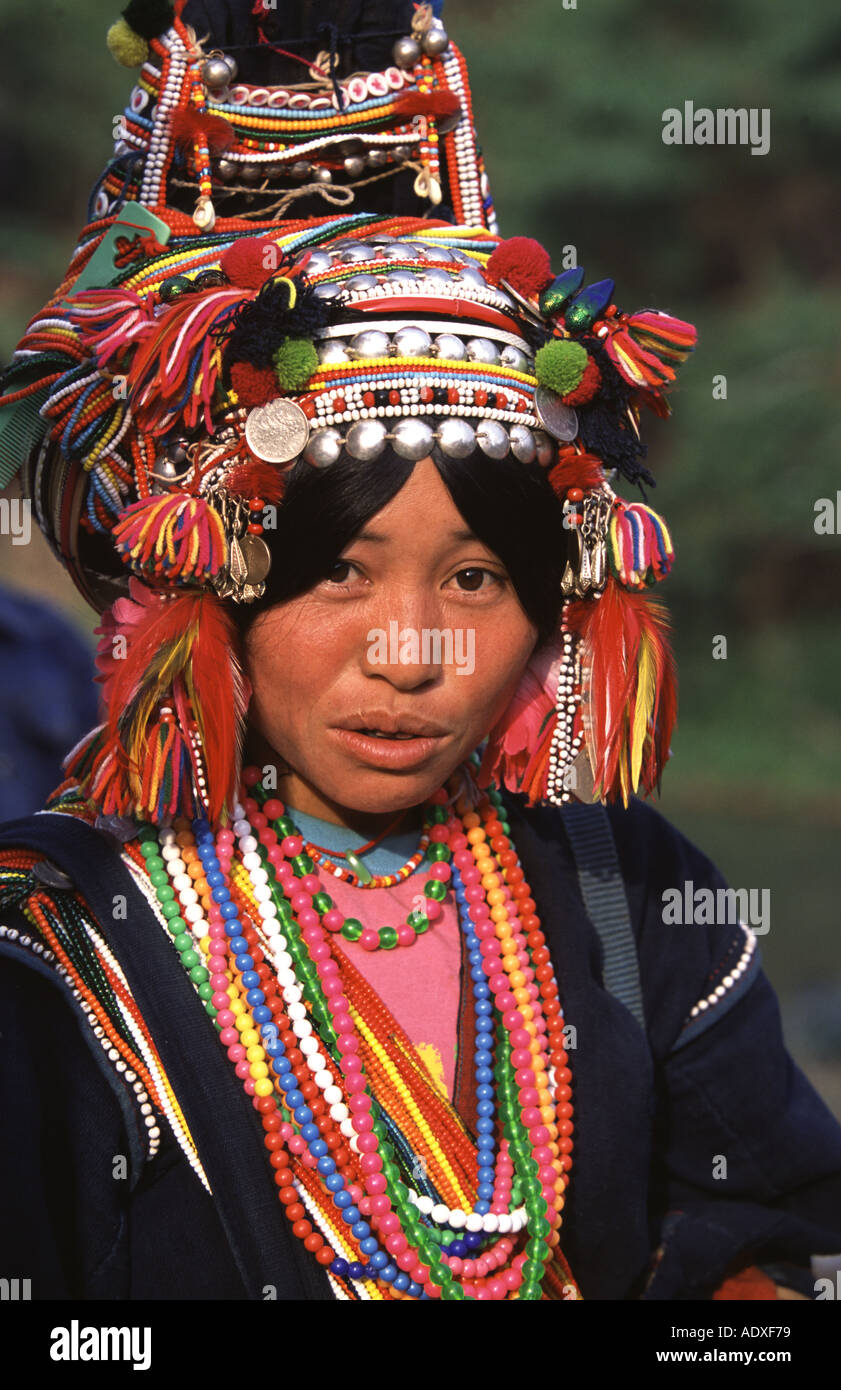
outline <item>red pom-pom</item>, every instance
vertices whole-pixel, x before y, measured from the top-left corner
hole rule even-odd
[[[249,460],[238,464],[227,474],[225,481],[226,490],[231,494],[248,499],[259,496],[263,503],[280,504],[285,489],[286,471],[279,466],[256,460]]]
[[[282,254],[276,243],[268,238],[245,237],[234,242],[223,254],[220,260],[221,269],[232,284],[242,288],[259,289],[277,271]]]
[[[271,368],[258,368],[246,363],[237,363],[232,366],[230,374],[232,387],[236,391],[239,403],[248,408],[264,405],[278,396],[279,390],[276,374]]]
[[[203,115],[191,107],[174,112],[171,124],[171,130],[178,148],[190,152],[197,143],[206,145],[210,154],[219,155],[229,148],[233,142],[234,132],[230,123],[221,117]]]
[[[597,362],[590,356],[577,388],[561,396],[565,405],[572,407],[585,404],[590,401],[599,389],[602,379],[601,372]]]
[[[569,446],[560,451],[559,460],[548,473],[548,479],[555,493],[562,499],[569,495],[570,489],[579,489],[585,492],[597,489],[604,483],[605,477],[602,462],[596,455],[585,452],[578,453]]]
[[[502,242],[492,254],[485,268],[485,276],[490,283],[499,286],[504,279],[518,294],[527,299],[535,299],[553,278],[549,254],[542,245],[532,238],[514,237]]]

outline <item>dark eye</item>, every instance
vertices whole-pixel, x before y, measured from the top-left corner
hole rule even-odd
[[[338,560],[330,567],[325,577],[330,582],[338,584],[346,583],[350,578],[354,568],[348,561]]]
[[[454,577],[460,589],[472,592],[480,590],[483,586],[485,578],[497,579],[490,571],[479,567],[471,567],[459,571]]]

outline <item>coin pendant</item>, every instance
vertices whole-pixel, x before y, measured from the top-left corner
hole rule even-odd
[[[245,431],[248,446],[258,458],[271,463],[287,463],[299,456],[308,442],[310,428],[308,419],[299,405],[292,400],[279,398],[264,406],[256,407],[249,412],[246,422]]]
[[[542,426],[556,439],[568,442],[574,440],[578,433],[578,418],[575,410],[563,404],[557,393],[546,387],[538,387],[535,392],[535,410]]]
[[[246,573],[244,583],[254,586],[261,584],[268,574],[271,566],[271,554],[268,546],[262,538],[253,534],[247,534],[239,540],[240,551],[246,567]]]

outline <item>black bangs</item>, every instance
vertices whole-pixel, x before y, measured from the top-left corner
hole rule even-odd
[[[443,456],[436,447],[431,455],[460,515],[478,538],[492,550],[505,567],[527,616],[538,629],[540,642],[547,639],[557,627],[562,603],[560,583],[568,552],[569,533],[563,529],[563,509],[540,466],[515,463],[510,455],[501,460],[490,459],[479,451],[461,460]],[[361,463],[344,455],[328,469],[318,469],[300,461],[291,473],[282,505],[277,510],[277,528],[264,533],[272,553],[272,565],[261,601],[235,607],[236,619],[245,631],[258,612],[304,593],[325,577],[348,544],[367,522],[396,496],[411,474],[414,465],[387,448],[375,461]],[[435,516],[418,517],[419,527],[434,528]]]

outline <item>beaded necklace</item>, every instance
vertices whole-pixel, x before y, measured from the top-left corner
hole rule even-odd
[[[533,900],[510,840],[499,793],[492,788],[475,811],[460,797],[448,818],[444,789],[433,800],[441,866],[449,872],[429,882],[444,897],[451,878],[470,955],[476,1010],[477,1148],[441,1097],[435,1099],[410,1062],[411,1045],[339,948],[332,901],[322,889],[298,837],[276,832],[254,799],[245,794],[231,829],[214,830],[204,821],[141,829],[140,847],[177,950],[262,1121],[279,1196],[295,1234],[328,1270],[336,1291],[360,1289],[356,1296],[473,1299],[560,1297],[558,1236],[572,1145],[570,1087],[558,990]]]
[[[321,870],[353,886],[371,889],[393,887],[411,876],[424,862],[430,842],[430,828],[433,822],[425,820],[418,847],[402,865],[388,873],[374,874],[361,857],[377,847],[406,816],[402,811],[388,827],[372,840],[351,850],[343,851],[317,844],[302,837],[304,851]],[[278,798],[270,798],[263,803],[263,814],[276,823],[281,819],[292,821],[292,817]],[[347,867],[335,862],[337,858],[345,860]],[[290,833],[302,834],[296,826]]]

